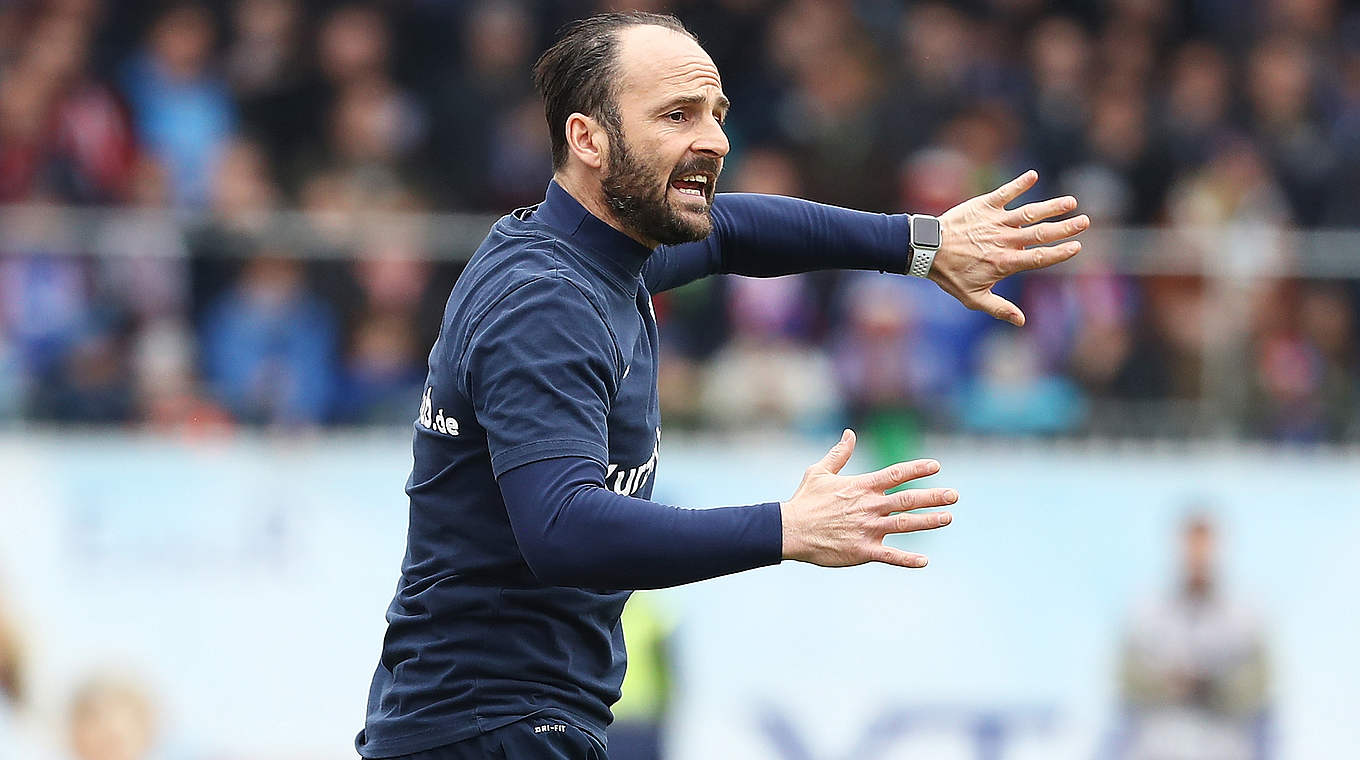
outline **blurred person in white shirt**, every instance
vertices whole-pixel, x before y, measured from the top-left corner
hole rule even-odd
[[[1117,756],[1133,760],[1255,760],[1268,757],[1269,665],[1263,625],[1248,607],[1227,597],[1215,572],[1216,527],[1210,518],[1197,512],[1184,521],[1181,533],[1181,579],[1171,595],[1146,602],[1135,609],[1123,643],[1121,685],[1127,723]]]

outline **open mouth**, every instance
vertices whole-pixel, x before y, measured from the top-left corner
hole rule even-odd
[[[702,199],[707,199],[713,180],[711,175],[704,173],[692,173],[674,180],[669,184],[682,194],[689,195]]]

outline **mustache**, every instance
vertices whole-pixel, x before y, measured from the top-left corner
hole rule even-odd
[[[701,157],[690,161],[679,167],[671,174],[670,181],[695,173],[704,173],[712,175],[716,179],[722,170],[722,163],[721,159],[710,157]]]

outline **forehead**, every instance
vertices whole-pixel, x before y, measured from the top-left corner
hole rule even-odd
[[[699,44],[686,35],[661,26],[641,25],[625,28],[619,32],[619,45],[620,95],[625,98],[638,97],[654,100],[661,100],[683,94],[722,95],[722,83],[716,66]]]

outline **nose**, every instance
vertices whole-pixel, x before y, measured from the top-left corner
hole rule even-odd
[[[705,125],[691,147],[698,154],[719,158],[725,157],[730,149],[730,145],[722,126],[713,116],[705,120]]]

